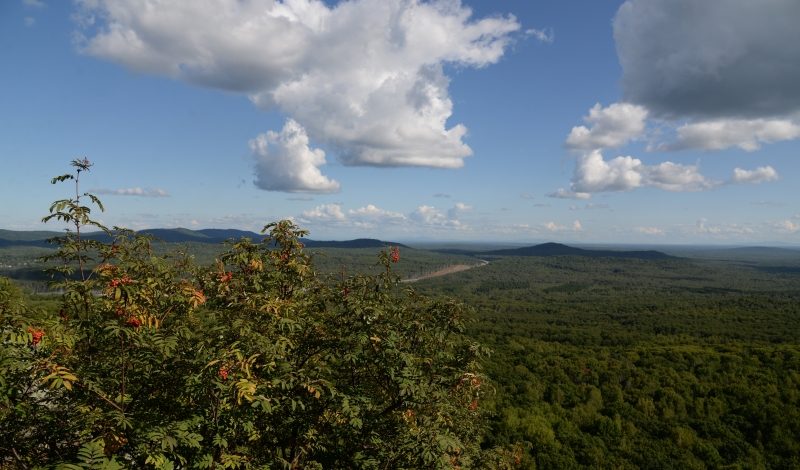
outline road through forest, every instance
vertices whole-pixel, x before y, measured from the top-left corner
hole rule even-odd
[[[442,276],[464,271],[483,266],[488,265],[490,261],[483,260],[479,260],[479,263],[470,265],[462,264],[451,265],[430,273],[402,280],[401,282],[406,282],[411,283],[423,280]]]

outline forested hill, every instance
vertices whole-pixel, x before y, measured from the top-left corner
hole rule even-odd
[[[182,228],[174,229],[151,229],[143,230],[137,233],[153,236],[155,240],[171,243],[182,243],[191,242],[217,244],[233,239],[249,238],[255,241],[261,240],[264,235],[253,232],[233,229],[211,229],[193,230]],[[48,231],[16,231],[0,229],[0,247],[26,246],[31,247],[51,247],[47,240],[62,235],[62,232]],[[365,238],[353,239],[355,240],[335,241],[300,239],[306,247],[315,248],[383,248],[390,245],[405,248],[405,245],[393,242]],[[84,235],[86,238],[99,240],[105,242],[110,241],[109,236],[102,232],[91,232]]]
[[[558,243],[545,243],[537,245],[510,249],[503,249],[487,251],[472,251],[460,249],[456,250],[434,250],[447,253],[477,256],[534,256],[538,257],[563,256],[600,257],[609,258],[645,259],[650,260],[672,259],[675,258],[662,252],[653,250],[635,251],[601,250],[592,250],[573,247]]]

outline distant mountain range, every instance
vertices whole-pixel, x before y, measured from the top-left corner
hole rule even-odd
[[[666,254],[662,252],[653,250],[637,251],[628,251],[584,249],[569,246],[558,243],[546,243],[532,246],[509,249],[503,249],[487,251],[473,251],[456,249],[450,250],[434,250],[447,253],[477,256],[535,256],[540,257],[563,256],[604,257],[642,259],[651,260],[674,259],[675,257]]]
[[[247,231],[232,229],[211,229],[193,230],[182,228],[174,229],[151,229],[143,230],[137,233],[151,236],[157,240],[169,243],[185,243],[189,242],[200,243],[218,244],[230,239],[237,240],[245,237],[258,242],[264,238],[263,234]],[[51,238],[63,235],[63,232],[47,231],[16,231],[0,229],[0,247],[24,246],[33,247],[51,247],[54,246],[46,241]],[[382,248],[388,246],[397,246],[403,248],[408,247],[400,243],[364,238],[342,241],[330,241],[306,239],[300,239],[307,248]],[[102,232],[90,232],[83,235],[85,238],[109,242],[111,237]]]
[[[510,249],[505,249],[483,252],[482,255],[501,256],[537,256],[541,257],[552,256],[573,256],[596,257],[631,258],[640,259],[669,259],[674,257],[659,251],[652,250],[640,251],[591,250],[573,247],[557,243],[545,243],[533,246]]]
[[[772,260],[797,259],[800,255],[800,249],[792,248],[749,246],[745,247],[681,246],[663,247],[665,252],[652,249],[640,250],[622,246],[618,249],[598,248],[579,248],[557,243],[545,243],[526,247],[489,250],[478,247],[474,249],[454,248],[436,249],[428,246],[427,249],[434,252],[473,256],[568,256],[601,257],[658,260],[682,257],[715,259]],[[173,229],[146,229],[138,233],[152,236],[156,240],[171,243],[196,243],[219,244],[227,240],[237,240],[245,237],[255,241],[263,239],[264,235],[255,232],[233,229],[210,229],[194,230],[182,228]],[[46,240],[65,234],[57,231],[17,231],[0,229],[0,248],[20,246],[50,248],[54,247]],[[409,247],[400,243],[368,238],[360,238],[346,241],[333,241],[306,239],[300,239],[309,248],[363,248],[380,249],[388,246]],[[106,242],[111,240],[104,232],[88,232],[85,237]]]

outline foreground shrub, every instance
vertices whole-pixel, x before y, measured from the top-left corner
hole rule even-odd
[[[299,239],[306,233],[287,220],[265,226],[266,237],[258,243],[245,239],[231,244],[213,267],[197,267],[182,256],[154,256],[149,239],[120,229],[108,230],[91,218],[91,209],[103,206],[93,195],[79,193],[79,178],[92,166],[87,160],[75,160],[75,172],[55,178],[54,182],[74,181],[76,197],[55,202],[45,220],[58,219],[72,227],[58,240],[57,271],[65,277],[55,286],[63,292],[59,313],[43,314],[27,310],[19,292],[5,280],[0,282],[0,465],[24,467],[61,465],[65,468],[174,467],[213,468],[443,468],[503,466],[514,459],[513,452],[480,451],[484,412],[480,402],[487,387],[476,362],[484,351],[463,336],[465,308],[458,302],[428,299],[400,286],[390,267],[401,258],[396,250],[379,254],[380,274],[326,282],[315,273]],[[102,230],[106,238],[85,235],[88,227]]]

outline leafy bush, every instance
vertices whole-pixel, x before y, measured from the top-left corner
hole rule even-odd
[[[103,207],[93,195],[79,193],[79,179],[92,165],[86,160],[75,160],[73,173],[54,178],[53,182],[75,182],[75,197],[55,202],[45,220],[55,219],[71,224],[65,235],[54,240],[60,249],[49,259],[59,261],[61,304],[59,313],[34,312],[26,308],[19,291],[5,279],[0,282],[0,467],[118,468],[122,467],[191,468],[429,468],[510,466],[520,451],[480,450],[485,411],[481,404],[488,387],[477,363],[484,350],[464,337],[465,307],[457,302],[429,299],[401,287],[391,268],[400,259],[398,250],[379,254],[380,274],[354,277],[333,284],[321,282],[298,238],[306,233],[287,220],[267,225],[260,244],[244,239],[231,244],[213,267],[198,267],[182,256],[154,256],[149,239],[121,229],[109,230],[91,218],[92,209]],[[84,238],[86,228],[101,229],[113,238],[110,244]]]

